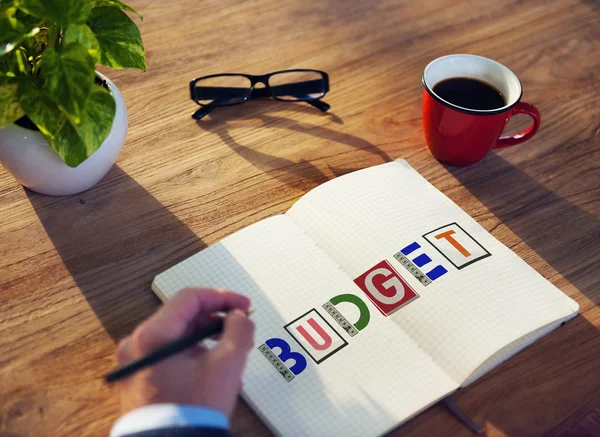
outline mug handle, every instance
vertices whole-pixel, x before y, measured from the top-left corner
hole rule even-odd
[[[524,114],[528,115],[533,119],[533,123],[526,129],[517,133],[500,137],[493,148],[495,149],[518,145],[531,139],[537,132],[540,126],[541,118],[539,110],[533,105],[523,102],[519,102],[511,111],[510,117],[517,114]]]

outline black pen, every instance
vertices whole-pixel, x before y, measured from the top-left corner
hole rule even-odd
[[[128,376],[143,368],[147,367],[181,352],[205,339],[218,334],[222,332],[224,324],[224,318],[220,318],[203,329],[194,332],[161,348],[154,351],[142,358],[126,365],[111,372],[105,376],[105,382],[112,383]],[[251,311],[246,313],[250,315]]]

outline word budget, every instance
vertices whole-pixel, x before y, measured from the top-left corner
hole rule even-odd
[[[426,287],[448,274],[450,269],[459,272],[464,268],[492,255],[457,223],[451,223],[420,236],[422,243],[413,240],[390,258],[382,260],[354,279],[354,283],[375,306],[382,316],[386,317],[419,298],[417,291],[407,282],[393,265],[401,266],[418,280],[419,286]],[[350,344],[337,330],[343,330],[350,339],[368,327],[371,317],[371,311],[363,299],[355,294],[346,293],[336,295],[323,304],[321,313],[314,307],[282,327],[300,348],[294,350],[288,341],[280,337],[271,337],[257,348],[286,381],[290,382],[307,368],[309,358],[318,365]],[[355,306],[354,317],[351,322],[347,317],[350,305]],[[346,314],[338,307],[342,303],[350,304],[344,306]],[[427,248],[422,246],[428,244]]]

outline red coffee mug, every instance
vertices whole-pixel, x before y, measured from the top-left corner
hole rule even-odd
[[[475,55],[459,54],[439,58],[431,62],[423,72],[422,113],[425,136],[429,150],[441,162],[459,166],[471,165],[481,160],[489,150],[520,144],[532,138],[539,129],[541,119],[539,111],[535,106],[520,101],[522,94],[522,86],[516,75],[505,66],[495,61]],[[502,93],[506,101],[506,105],[498,109],[486,110],[477,110],[458,106],[443,99],[433,91],[436,84],[449,78],[474,78],[492,85]],[[506,136],[501,135],[510,117],[515,114],[526,114],[532,117],[534,123],[522,132]]]

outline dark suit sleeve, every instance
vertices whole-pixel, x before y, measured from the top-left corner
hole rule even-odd
[[[156,429],[125,435],[122,437],[232,437],[229,431],[224,429],[214,428],[190,427],[173,427],[171,428],[166,428]]]

